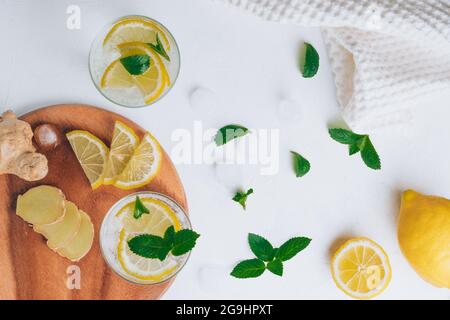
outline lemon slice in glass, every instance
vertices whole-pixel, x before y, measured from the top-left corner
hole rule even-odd
[[[139,139],[135,133],[134,130],[129,127],[120,121],[116,121],[115,125],[109,153],[108,160],[106,166],[103,183],[107,185],[114,184],[116,177],[122,172],[132,155],[133,155],[134,151],[139,143]]]
[[[162,159],[162,151],[158,142],[151,134],[147,132],[139,145],[136,149],[133,155],[120,175],[118,176],[114,185],[119,188],[127,190],[141,187],[149,183],[156,175],[159,171]]]
[[[128,233],[123,228],[120,232],[119,241],[117,249],[117,253],[119,262],[124,271],[129,275],[134,277],[140,280],[157,282],[176,271],[178,265],[177,264],[176,260],[170,258],[170,256],[163,261],[156,259],[151,259],[142,257],[135,254],[129,249],[128,241],[135,236]]]
[[[181,229],[181,224],[175,213],[167,204],[160,200],[152,198],[140,198],[143,205],[149,210],[149,214],[143,214],[140,218],[136,219],[134,217],[134,212],[135,202],[133,201],[125,206],[117,213],[117,217],[121,218],[122,225],[127,233],[146,233],[162,237],[169,226],[173,225],[176,231]]]
[[[384,251],[378,244],[367,238],[356,238],[348,241],[337,250],[332,259],[331,268],[333,278],[336,284],[343,292],[352,297],[358,299],[370,299],[381,293],[388,285],[390,281],[392,272],[388,257]]]
[[[121,44],[128,42],[137,42],[157,44],[156,38],[158,34],[166,52],[170,51],[170,43],[165,33],[155,22],[145,19],[145,20],[140,17],[129,17],[131,18],[124,19],[114,24],[106,36],[103,42],[103,46],[108,49],[114,48]]]
[[[178,266],[176,260],[172,259],[170,256],[163,261],[141,257],[133,253],[129,248],[128,241],[138,234],[146,233],[162,237],[169,226],[173,225],[176,232],[181,229],[181,223],[175,213],[167,204],[160,200],[152,198],[140,198],[144,206],[149,210],[149,214],[144,214],[136,220],[133,215],[135,202],[130,202],[119,211],[116,216],[120,218],[124,228],[120,232],[119,241],[117,249],[118,257],[119,262],[126,273],[138,279],[148,281],[159,281],[176,270]]]
[[[79,130],[75,130],[66,134],[72,148],[81,166],[91,185],[92,189],[98,188],[103,182],[103,178],[109,151],[108,147],[98,138],[87,131]]]
[[[121,59],[125,57],[144,54],[150,56],[150,67],[143,73],[139,75],[131,75],[122,64],[120,59],[113,61],[106,69],[102,77],[100,84],[102,88],[110,88],[115,89],[137,87],[142,94],[145,103],[149,104],[161,97],[167,87],[171,83],[165,66],[158,54],[146,44],[137,42],[136,42],[119,45],[122,55]]]

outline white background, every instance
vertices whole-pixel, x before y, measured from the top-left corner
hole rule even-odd
[[[383,168],[379,173],[366,168],[358,156],[348,157],[346,147],[330,140],[326,128],[340,119],[332,77],[319,30],[265,22],[232,8],[227,8],[208,0],[76,1],[48,1],[0,0],[0,108],[12,108],[20,114],[42,106],[74,102],[96,105],[122,114],[149,129],[169,152],[175,144],[170,137],[176,128],[192,129],[195,120],[202,120],[205,128],[222,126],[231,122],[243,124],[251,128],[280,128],[280,171],[274,176],[258,176],[256,168],[228,168],[225,175],[237,176],[234,187],[253,187],[256,193],[249,199],[246,213],[230,199],[233,191],[219,176],[225,172],[210,165],[176,165],[187,192],[193,226],[202,235],[188,263],[164,297],[168,299],[204,299],[225,298],[276,299],[347,299],[336,287],[330,276],[330,255],[339,239],[355,236],[369,237],[384,247],[390,258],[393,271],[392,281],[380,299],[450,299],[449,290],[435,288],[420,279],[402,256],[396,240],[396,218],[401,190],[412,188],[425,193],[450,197],[450,124],[449,91],[432,99],[418,100],[411,124],[402,127],[386,128],[372,133],[371,137],[382,158]],[[154,106],[141,109],[128,109],[114,105],[102,97],[91,82],[88,69],[88,52],[94,36],[107,23],[125,14],[142,14],[159,20],[172,32],[180,47],[182,60],[181,74],[173,90]],[[285,264],[285,275],[281,278],[268,273],[257,279],[239,281],[227,275],[238,261],[252,256],[246,241],[248,232],[260,233],[277,245],[293,236],[305,235],[313,239],[309,248]],[[312,42],[321,55],[321,68],[314,79],[302,79],[297,68],[297,52],[302,41]],[[219,105],[208,114],[190,108],[189,95],[199,86],[213,91]],[[312,163],[312,171],[301,180],[294,177],[290,162],[289,150],[301,151]],[[279,120],[277,116],[277,106],[282,99],[287,99],[298,105],[299,119],[292,125]],[[67,30],[66,25],[66,7],[75,3],[81,7],[82,30]]]

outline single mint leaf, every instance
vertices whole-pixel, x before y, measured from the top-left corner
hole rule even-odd
[[[174,226],[171,226],[167,228],[164,235],[164,239],[171,249],[174,243],[175,231]]]
[[[332,128],[334,129],[329,129],[329,133],[331,138],[340,143],[345,144],[351,145],[355,143],[357,143],[362,140],[365,136],[363,135],[356,134],[349,130],[338,128]]]
[[[128,72],[132,75],[140,75],[147,71],[150,66],[150,57],[147,55],[143,54],[141,55],[133,55],[126,57],[120,59],[120,60],[122,64]]]
[[[315,76],[319,68],[319,64],[320,58],[318,53],[314,47],[310,44],[308,43],[304,43],[304,49],[303,47],[304,52],[302,55],[301,59],[300,66],[301,71],[304,78],[310,78]]]
[[[183,229],[175,233],[174,237],[173,246],[172,250],[171,251],[174,256],[180,256],[188,252],[193,249],[196,243],[196,241],[200,235],[194,231],[192,230],[187,229]]]
[[[225,126],[218,130],[214,140],[217,146],[220,146],[225,144],[232,140],[243,136],[247,134],[249,130],[243,126],[231,124],[233,125],[229,125]]]
[[[298,177],[302,177],[307,174],[310,170],[311,166],[309,161],[305,158],[296,152],[292,151],[291,152],[293,156],[294,168],[294,170],[297,178]]]
[[[381,163],[380,158],[371,141],[369,137],[366,137],[365,143],[364,143],[362,148],[361,149],[361,156],[364,162],[368,167],[372,169],[377,170],[381,169]]]
[[[311,241],[311,239],[304,237],[296,237],[287,241],[282,245],[279,248],[276,254],[275,258],[280,260],[282,261],[286,261],[292,258],[309,245]]]
[[[146,258],[152,258],[157,259],[163,260],[171,248],[167,245],[166,241],[162,238],[154,235],[146,234],[136,236],[128,241],[128,245],[131,251],[137,255]],[[160,259],[160,258],[164,256],[164,258]]]
[[[270,243],[270,242],[261,236],[255,234],[249,233],[248,236],[248,240],[250,247],[252,251],[255,255],[258,258],[264,261],[272,261],[275,255],[273,246]]]
[[[159,33],[157,33],[156,36],[156,45],[151,43],[147,43],[148,47],[149,46],[160,55],[166,59],[168,61],[170,61],[170,58],[165,50],[165,49],[162,43],[161,42],[159,35]]]
[[[246,260],[242,261],[235,266],[231,273],[231,276],[242,279],[245,278],[254,278],[258,277],[264,273],[265,269],[265,264],[262,260],[258,259],[249,259],[251,260]]]
[[[349,145],[349,154],[350,156],[359,152],[360,151],[360,147],[359,147],[358,143],[354,143]]]
[[[138,195],[137,197],[136,195],[135,207],[134,205],[133,217],[136,219],[138,219],[144,214],[149,214],[150,212],[145,206],[142,202]]]
[[[281,260],[277,259],[275,259],[267,264],[267,269],[276,275],[281,276],[283,275],[283,265]]]
[[[251,188],[246,192],[242,192],[240,191],[236,192],[236,193],[232,199],[233,201],[237,202],[242,206],[245,211],[246,209],[246,203],[248,196],[252,194],[255,191]]]

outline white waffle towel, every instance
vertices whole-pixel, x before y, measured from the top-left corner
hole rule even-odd
[[[335,79],[337,94],[343,117],[350,127],[355,130],[369,130],[403,120],[406,110],[414,104],[414,98],[442,90],[450,90],[450,0],[215,0],[245,9],[267,20],[295,24],[308,27],[321,27]]]

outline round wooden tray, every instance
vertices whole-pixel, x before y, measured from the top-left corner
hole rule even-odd
[[[67,140],[56,149],[46,154],[49,161],[49,173],[45,179],[35,182],[26,182],[13,175],[0,175],[0,299],[159,299],[170,285],[171,281],[156,285],[134,285],[116,275],[106,264],[101,253],[99,243],[99,231],[103,218],[111,206],[122,197],[140,190],[149,190],[164,194],[174,199],[187,211],[187,203],[183,187],[175,168],[165,151],[160,171],[151,183],[142,188],[128,191],[121,190],[111,186],[102,186],[96,190],[92,190]],[[27,223],[15,214],[16,198],[30,188],[42,184],[52,185],[61,189],[69,200],[73,202],[81,209],[89,214],[94,224],[95,232],[94,243],[89,253],[79,262],[75,263],[61,257],[46,246],[45,239],[30,228]],[[117,114],[95,107],[84,105],[56,105],[32,111],[20,118],[30,123],[33,128],[42,123],[49,123],[57,125],[63,133],[76,129],[87,130],[101,139],[109,146],[115,121],[120,120],[135,130],[138,136],[142,137],[146,130],[129,120]],[[73,271],[69,266],[79,266],[81,289],[68,289],[67,282]]]

